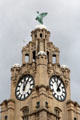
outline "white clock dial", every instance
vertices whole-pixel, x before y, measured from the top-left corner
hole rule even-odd
[[[16,88],[15,93],[17,99],[19,100],[23,100],[27,98],[31,93],[34,86],[34,80],[32,76],[30,75],[26,75],[22,77],[19,81]]]
[[[55,98],[60,101],[64,101],[66,97],[66,90],[63,82],[59,76],[53,75],[50,79],[49,84],[50,88],[52,91],[52,93]]]

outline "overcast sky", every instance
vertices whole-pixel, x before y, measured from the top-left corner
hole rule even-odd
[[[48,16],[44,19],[44,23],[47,27],[51,34],[50,40],[60,49],[60,62],[61,64],[65,64],[70,67],[71,73],[71,96],[72,100],[77,101],[80,103],[80,0],[0,0],[0,101],[1,103],[4,99],[8,99],[10,95],[10,88],[11,78],[10,69],[13,64],[17,63],[21,64],[21,52],[22,46],[29,42],[31,39],[30,34],[31,36],[31,32],[35,27],[38,23],[35,20],[36,15],[36,11],[44,12],[44,11],[48,12]],[[26,41],[24,44],[24,40]]]

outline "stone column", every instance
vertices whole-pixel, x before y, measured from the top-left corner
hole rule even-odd
[[[30,41],[29,46],[29,52],[30,50],[29,57],[29,62],[32,63],[33,57],[31,47],[32,43]]]
[[[40,51],[44,51],[44,45],[43,40],[40,40],[40,46],[39,44],[40,48]]]
[[[10,100],[8,103],[8,120],[14,120],[14,112],[15,106],[13,105],[15,105],[14,101]]]
[[[47,120],[47,112],[46,111],[42,111],[41,113],[40,111],[39,120]]]
[[[23,52],[22,55],[22,64],[25,64],[25,52]]]
[[[57,54],[56,57],[56,63],[59,64],[59,54]]]

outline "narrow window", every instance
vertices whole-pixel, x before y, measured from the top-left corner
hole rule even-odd
[[[56,120],[59,120],[59,112],[56,108],[55,110]]]
[[[35,38],[37,38],[37,34],[35,34]]]
[[[22,108],[22,109],[23,117],[22,115],[23,120],[28,120],[29,108],[30,107],[26,106]]]
[[[28,116],[23,116],[23,120],[28,120]]]
[[[7,114],[5,117],[5,120],[9,119],[8,118]]]
[[[45,35],[45,38],[47,38],[47,35]]]
[[[36,104],[36,108],[39,108],[40,107],[40,103],[39,100]]]
[[[56,116],[56,120],[60,120],[60,115],[61,109],[57,107],[55,107],[54,111]]]
[[[36,51],[33,51],[33,63],[36,59]]]
[[[37,49],[38,53],[40,49],[40,42],[41,41],[37,40]]]
[[[77,120],[76,116],[75,118],[74,116],[74,120]]]
[[[47,50],[47,63],[49,63],[49,52]]]
[[[42,38],[42,33],[40,33],[40,38]]]
[[[29,61],[29,54],[25,54],[25,62],[28,63]]]
[[[36,120],[39,120],[39,112],[37,112],[36,115]]]
[[[48,102],[46,100],[45,105],[45,107],[48,108]]]
[[[52,57],[52,63],[55,64],[56,62],[56,57],[55,53]]]

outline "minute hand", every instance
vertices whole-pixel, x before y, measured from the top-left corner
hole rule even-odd
[[[61,82],[58,86],[57,91],[60,91]]]
[[[58,89],[61,85],[61,82],[58,86]]]
[[[26,86],[28,82],[29,78],[28,78],[27,82],[25,78],[25,81],[23,85],[23,91],[25,91]]]

